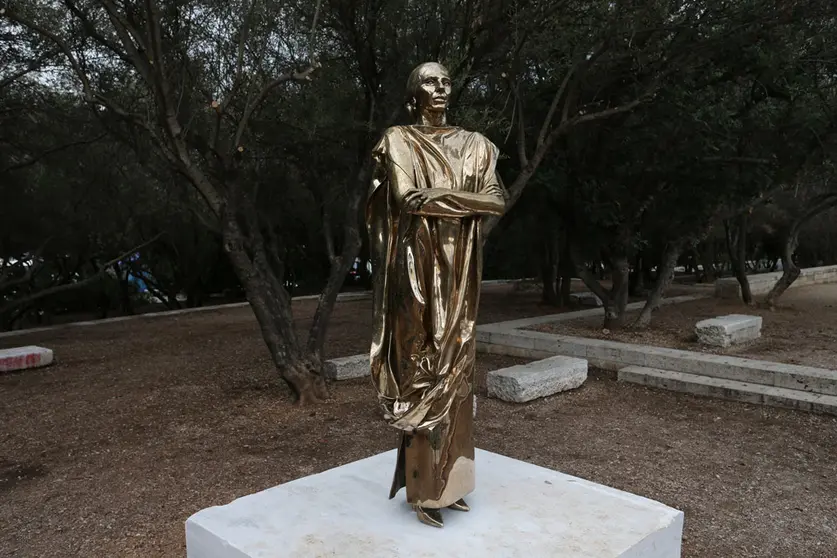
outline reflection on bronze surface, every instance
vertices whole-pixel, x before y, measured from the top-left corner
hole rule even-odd
[[[405,486],[408,499],[424,523],[441,522],[441,514],[427,512],[450,506],[465,512],[469,508],[461,499],[474,489],[473,392],[476,341],[475,328],[482,268],[481,216],[502,214],[504,206],[503,192],[495,173],[498,149],[483,135],[447,125],[445,111],[450,93],[450,77],[441,65],[430,63],[415,68],[408,81],[408,109],[417,124],[389,128],[372,152],[376,165],[366,213],[372,255],[375,323],[371,351],[371,372],[387,422],[402,432],[397,464],[390,497]]]
[[[447,507],[453,510],[466,512],[470,511],[470,507],[467,504],[464,499],[461,499]]]

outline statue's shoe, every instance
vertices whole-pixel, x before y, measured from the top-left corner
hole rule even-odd
[[[470,507],[467,504],[464,499],[461,499],[447,507],[450,509],[458,511],[466,512],[470,511]]]
[[[419,506],[414,506],[419,520],[424,524],[439,528],[443,528],[443,521],[441,511],[442,510],[429,508],[423,508]]]

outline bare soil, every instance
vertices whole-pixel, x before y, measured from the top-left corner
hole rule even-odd
[[[165,557],[184,556],[184,520],[197,510],[393,448],[397,435],[382,423],[368,379],[332,384],[329,402],[305,408],[290,404],[285,386],[277,379],[249,309],[232,309],[59,330],[0,340],[3,347],[37,343],[56,350],[57,365],[0,377],[0,557]],[[837,553],[837,422],[834,418],[687,396],[616,383],[609,375],[594,372],[582,388],[521,406],[484,398],[485,372],[520,361],[483,354],[478,360],[478,412],[476,436],[477,446],[658,500],[686,511],[685,557],[744,557],[833,558]],[[328,351],[333,356],[359,353],[368,347],[367,301],[339,303]],[[482,322],[499,321],[556,310],[537,305],[537,294],[487,290],[483,299]],[[311,316],[313,302],[298,305],[301,326]]]
[[[532,329],[565,335],[577,336],[672,348],[817,367],[837,370],[837,285],[818,285],[788,290],[774,311],[765,308],[745,306],[741,301],[710,298],[664,306],[654,313],[650,327],[646,329],[603,330],[601,316],[532,326]],[[758,340],[724,349],[703,346],[698,343],[694,328],[698,321],[729,314],[757,315],[763,317],[762,336]]]

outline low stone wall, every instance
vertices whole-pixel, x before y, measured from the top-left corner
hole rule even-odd
[[[791,288],[829,283],[837,283],[837,265],[803,269],[798,279],[792,284]],[[772,272],[770,273],[757,274],[748,276],[752,295],[764,295],[768,293],[782,275],[782,272]],[[716,279],[715,286],[715,297],[729,299],[741,298],[741,291],[739,283],[735,277]]]
[[[674,391],[758,404],[789,408],[804,411],[837,415],[837,371],[789,364],[603,340],[569,336],[524,329],[544,323],[563,321],[602,314],[601,308],[548,316],[544,316],[478,326],[477,331],[478,350],[485,353],[506,355],[533,360],[546,359],[557,355],[585,359],[590,366],[618,372],[619,380]],[[663,304],[686,302],[703,296],[686,296],[663,300]]]
[[[477,342],[479,352],[533,359],[542,359],[560,355],[587,359],[590,366],[612,371],[618,371],[627,366],[639,366],[777,387],[833,396],[837,396],[837,371],[804,366],[757,360],[604,340],[558,335],[534,331],[505,329],[499,326],[478,328]]]

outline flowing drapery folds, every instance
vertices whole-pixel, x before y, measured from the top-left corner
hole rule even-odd
[[[408,502],[424,507],[439,508],[452,504],[474,489],[473,394],[476,340],[475,328],[482,268],[481,215],[501,214],[504,206],[503,192],[496,175],[497,148],[481,134],[456,127],[399,126],[388,129],[372,153],[376,164],[367,207],[367,220],[373,269],[374,331],[371,349],[371,372],[387,422],[402,432],[397,465],[390,497],[406,486]],[[408,209],[404,199],[420,189],[431,189],[425,202],[420,207]]]

